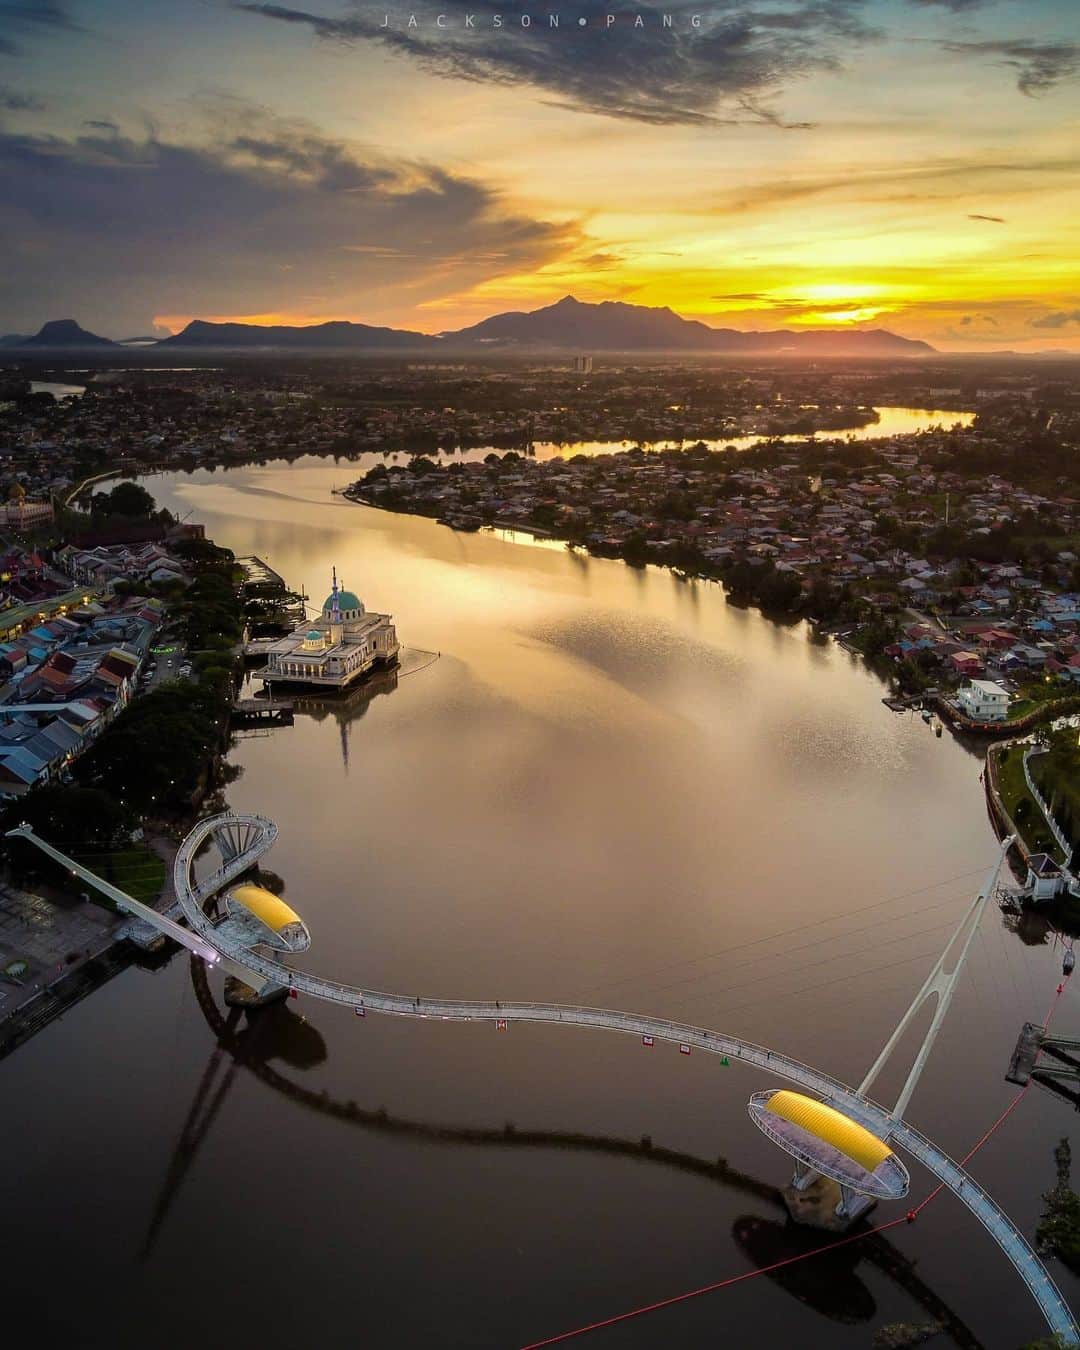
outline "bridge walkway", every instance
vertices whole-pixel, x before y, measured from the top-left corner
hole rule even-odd
[[[752,1065],[814,1093],[905,1150],[954,1193],[988,1231],[1024,1281],[1051,1329],[1067,1344],[1080,1344],[1080,1327],[1035,1250],[986,1191],[964,1169],[910,1123],[836,1079],[785,1054],[739,1038],[676,1021],[614,1010],[562,1004],[417,998],[360,987],[312,975],[230,942],[204,914],[204,902],[255,864],[277,839],[277,826],[265,817],[233,813],[202,820],[181,844],[174,865],[175,892],[188,924],[202,942],[183,932],[183,945],[198,952],[204,943],[217,950],[219,967],[238,969],[263,978],[265,983],[302,991],[321,1000],[371,1012],[440,1020],[550,1023],[594,1028],[671,1042]],[[224,864],[200,882],[192,876],[193,861],[205,843],[219,831],[228,842]],[[63,856],[21,826],[19,830],[60,860]],[[177,927],[152,911],[142,916],[159,922],[168,931]]]

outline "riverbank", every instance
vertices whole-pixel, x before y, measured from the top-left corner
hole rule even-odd
[[[1063,864],[1069,863],[1072,849],[1062,849],[1058,834],[1050,825],[1044,805],[1030,790],[1024,766],[1024,757],[1031,745],[1025,740],[991,746],[986,755],[983,777],[988,813],[999,839],[1011,835],[1015,840],[1009,854],[1018,880],[1025,881],[1028,873],[1028,862],[1032,855],[1043,854]],[[1080,903],[1066,892],[1053,899],[1039,902],[1039,911],[1064,932],[1075,933],[1080,922]]]
[[[1066,685],[1080,659],[1080,566],[1070,544],[1080,536],[1080,515],[1072,501],[1022,491],[1026,467],[1015,484],[1002,477],[981,493],[965,494],[964,466],[971,455],[1000,454],[998,438],[932,432],[898,441],[760,446],[736,457],[700,445],[677,451],[629,450],[605,457],[539,462],[511,453],[476,463],[438,464],[422,457],[398,466],[377,465],[343,493],[348,500],[430,518],[468,533],[486,527],[523,530],[638,567],[653,563],[687,577],[719,581],[732,602],[758,608],[768,617],[811,621],[875,664],[888,661],[896,690],[911,695],[937,687],[941,712],[956,730],[984,735],[1014,735],[1072,706],[1068,694],[1055,704],[1032,681],[1044,672]],[[977,723],[948,700],[969,678],[1007,679],[1006,671],[1021,672],[1033,692],[1018,702],[1023,713],[1004,724]],[[1011,511],[1018,495],[1031,504],[1017,529]],[[983,526],[989,514],[1000,522],[994,531]],[[953,615],[948,623],[925,618],[929,614]]]
[[[0,972],[0,1058],[6,1056],[134,962],[155,963],[166,958],[171,948],[157,935],[142,927],[93,890],[76,890],[65,872],[50,867],[51,882],[28,870],[21,881],[0,882],[0,949],[4,965]],[[174,902],[170,868],[175,846],[161,835],[144,844],[130,845],[103,856],[67,843],[74,857],[85,858],[96,871],[147,904],[167,914]]]
[[[966,716],[945,696],[935,693],[931,701],[943,718],[958,732],[994,739],[1003,739],[1025,735],[1036,727],[1076,713],[1080,712],[1080,694],[1069,694],[1056,699],[1049,699],[1018,718],[1009,718],[1003,721],[978,721]]]
[[[243,605],[232,553],[195,537],[178,545],[192,580],[170,600],[168,616],[193,664],[191,678],[181,677],[168,657],[169,678],[136,686],[133,668],[127,700],[108,724],[57,777],[7,801],[0,816],[0,831],[28,822],[45,838],[59,840],[71,855],[145,904],[168,910],[171,903],[171,857],[165,832],[180,831],[195,809],[230,778],[225,762],[238,664],[237,646],[243,625]],[[67,871],[17,840],[4,839],[0,846],[12,882],[0,892],[0,1048],[21,1043],[129,962],[125,952],[133,936],[146,945],[129,917],[72,883]]]

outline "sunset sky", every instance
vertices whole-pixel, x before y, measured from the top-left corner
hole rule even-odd
[[[0,0],[0,332],[33,332],[45,319],[70,316],[114,338],[179,327],[192,316],[303,323],[338,317],[438,333],[505,309],[537,307],[566,295],[661,305],[717,325],[757,328],[870,324],[951,349],[1080,350],[1080,7],[1071,0],[741,0],[620,9],[555,1],[415,7],[313,0],[311,6],[193,0]]]

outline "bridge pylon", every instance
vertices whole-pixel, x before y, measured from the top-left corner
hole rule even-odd
[[[921,1008],[933,997],[937,1000],[932,1020],[891,1112],[893,1117],[902,1119],[928,1059],[950,1005],[960,975],[987,905],[995,893],[1001,869],[1015,836],[1007,836],[1001,843],[998,856],[978,892],[969,905],[934,966],[859,1086],[859,1095],[866,1095]],[[951,970],[946,968],[951,957],[954,962]]]
[[[893,1107],[880,1109],[884,1119],[869,1119],[859,1113],[821,1114],[814,1099],[783,1100],[791,1094],[758,1094],[750,1100],[750,1114],[756,1125],[796,1159],[793,1179],[783,1193],[792,1218],[797,1222],[832,1230],[848,1228],[872,1208],[878,1197],[899,1198],[907,1193],[908,1177],[887,1191],[879,1186],[894,1123],[902,1120],[949,1008],[955,988],[986,907],[995,894],[1000,871],[1013,840],[1010,836],[1002,842],[997,859],[961,918],[938,959],[857,1089],[858,1098],[867,1102],[870,1089],[923,1006],[932,999],[936,1000],[932,1019]]]

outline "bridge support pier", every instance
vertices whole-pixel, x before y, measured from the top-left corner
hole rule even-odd
[[[226,977],[224,989],[224,1000],[227,1006],[247,1010],[262,1007],[271,1003],[283,1001],[288,997],[289,986],[269,980],[258,989],[235,976]]]
[[[794,1191],[803,1192],[821,1175],[796,1158],[791,1187]]]
[[[791,1219],[797,1224],[836,1233],[845,1232],[866,1215],[877,1203],[873,1198],[857,1194],[833,1180],[800,1165],[801,1175],[798,1171],[791,1184],[781,1192]]]
[[[835,1210],[836,1217],[842,1220],[846,1226],[850,1226],[861,1218],[875,1206],[876,1202],[873,1198],[855,1191],[841,1184],[840,1188],[840,1201]]]

